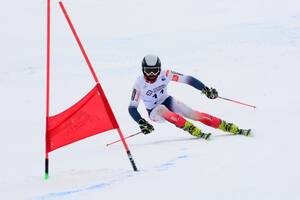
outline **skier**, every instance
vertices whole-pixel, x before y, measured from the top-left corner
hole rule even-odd
[[[200,138],[209,139],[211,133],[203,133],[200,129],[184,118],[184,117],[201,122],[208,126],[219,129],[232,134],[236,134],[248,136],[250,133],[251,129],[245,130],[246,129],[241,129],[236,125],[232,123],[228,123],[221,119],[211,115],[191,109],[183,103],[175,99],[167,93],[167,86],[170,81],[174,81],[187,84],[199,90],[210,99],[214,99],[218,97],[218,93],[216,89],[205,86],[202,82],[191,76],[184,75],[170,70],[161,71],[161,60],[155,55],[146,55],[142,61],[142,70],[143,74],[136,81],[134,85],[130,103],[128,110],[132,118],[138,123],[141,130],[144,134],[148,134],[154,131],[154,127],[147,121],[143,118],[141,116],[137,109],[139,104],[140,99],[142,99],[148,112],[149,118],[155,122],[164,122],[165,120],[188,132],[192,135]]]

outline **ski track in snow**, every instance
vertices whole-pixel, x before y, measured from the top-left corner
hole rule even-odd
[[[82,189],[71,189],[67,191],[55,192],[50,193],[34,198],[34,200],[48,200],[67,196],[78,193],[84,192],[88,192],[94,190],[100,190],[108,187],[112,185],[128,179],[134,177],[145,174],[145,173],[154,172],[160,172],[168,170],[176,166],[176,163],[185,159],[189,158],[190,156],[183,152],[182,153],[174,158],[160,164],[160,165],[147,169],[143,170],[139,170],[136,174],[136,172],[129,172],[124,175],[117,178],[113,178],[110,180],[97,184],[81,188]]]

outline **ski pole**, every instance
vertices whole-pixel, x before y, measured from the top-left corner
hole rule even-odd
[[[234,100],[222,97],[218,96],[218,98],[229,101],[243,105],[248,106],[254,108],[256,108],[256,106],[251,105],[244,103]]]
[[[142,131],[138,132],[134,134],[130,135],[126,137],[124,137],[124,139],[128,139],[129,138],[137,135],[143,132],[140,132]],[[112,142],[106,145],[107,146],[108,146],[121,141],[122,140],[118,140],[113,142]]]

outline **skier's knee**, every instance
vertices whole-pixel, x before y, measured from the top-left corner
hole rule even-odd
[[[166,106],[162,105],[158,105],[155,109],[158,114],[162,116],[165,114],[169,111],[170,112]]]
[[[199,120],[199,115],[197,111],[191,110],[187,110],[189,111],[185,113],[184,116],[188,117],[190,119],[195,120]]]
[[[163,116],[164,118],[165,119],[171,123],[172,123],[176,126],[182,128],[184,125],[186,121],[182,116],[176,113],[170,111],[166,112]]]
[[[158,106],[151,111],[150,116],[149,116],[151,120],[157,122],[161,123],[165,121],[164,117],[163,117],[165,112],[167,112],[167,108],[165,106],[161,105]]]
[[[186,121],[182,116],[169,110],[166,106],[162,105],[158,105],[152,112],[154,112],[149,115],[153,116],[155,115],[160,116],[171,123],[172,123],[178,127],[183,127]]]

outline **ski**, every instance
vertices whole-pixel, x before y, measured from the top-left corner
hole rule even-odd
[[[240,129],[238,133],[237,134],[246,136],[250,136],[251,132],[251,129]]]
[[[204,140],[209,140],[209,139],[211,135],[211,133],[202,133],[201,138],[206,139]]]

